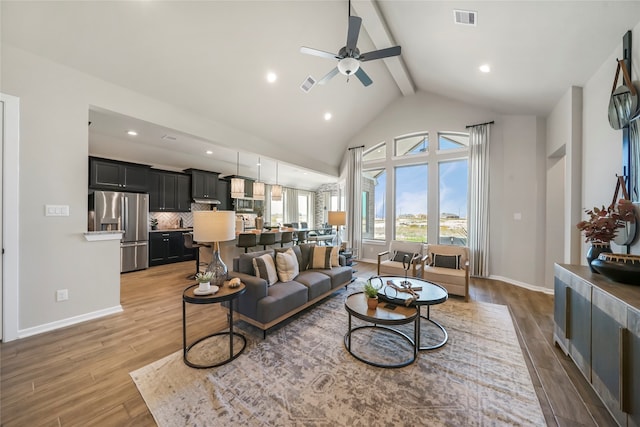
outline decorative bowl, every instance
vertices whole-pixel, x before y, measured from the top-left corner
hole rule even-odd
[[[636,255],[605,253],[601,253],[598,258],[592,261],[591,265],[594,269],[607,278],[616,282],[632,285],[640,286],[640,256]]]

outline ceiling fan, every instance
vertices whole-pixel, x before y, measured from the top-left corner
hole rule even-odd
[[[338,65],[327,73],[323,78],[318,81],[318,84],[325,84],[336,75],[340,73],[348,77],[354,74],[365,87],[371,85],[372,81],[365,71],[360,66],[360,62],[362,62],[400,55],[401,51],[401,47],[397,46],[373,51],[361,54],[357,46],[358,39],[362,21],[361,17],[351,16],[349,12],[349,18],[346,46],[342,47],[337,54],[302,46],[300,50],[303,53],[330,59],[338,59]],[[349,10],[350,12],[350,1],[349,3]]]

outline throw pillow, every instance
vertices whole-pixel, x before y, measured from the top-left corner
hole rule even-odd
[[[299,266],[297,257],[293,250],[290,247],[287,251],[281,252],[276,253],[276,264],[278,277],[281,282],[288,282],[292,280],[299,275]]]
[[[311,268],[329,269],[333,266],[339,266],[339,248],[336,246],[314,246],[312,249],[312,255],[310,264]]]
[[[395,251],[392,261],[403,262],[404,257],[406,254],[409,258],[408,261],[411,260],[414,255],[415,254],[407,252],[399,251]]]
[[[455,269],[459,269],[460,263],[460,255],[445,255],[433,253],[432,256],[432,267],[438,267]]]
[[[273,258],[270,254],[265,254],[258,257],[253,258],[252,263],[253,261],[254,272],[255,276],[263,279],[267,281],[269,287],[278,281],[278,277],[275,266]]]

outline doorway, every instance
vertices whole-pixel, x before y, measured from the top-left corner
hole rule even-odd
[[[0,263],[0,295],[0,332],[2,341],[6,342],[18,339],[18,319],[19,247],[19,218],[18,214],[19,174],[19,117],[20,113],[19,98],[0,93],[2,141],[2,154],[0,158],[0,186],[1,190],[0,205],[0,234],[2,245],[2,259]]]

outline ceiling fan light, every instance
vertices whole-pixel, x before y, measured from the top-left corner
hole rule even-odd
[[[338,63],[338,70],[344,75],[348,76],[355,73],[359,67],[359,62],[356,58],[347,57],[342,59]]]

